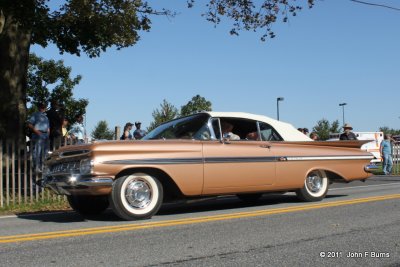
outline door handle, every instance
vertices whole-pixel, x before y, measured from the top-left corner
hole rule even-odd
[[[271,145],[263,144],[265,145],[260,145],[261,148],[266,148],[270,149],[271,147]]]

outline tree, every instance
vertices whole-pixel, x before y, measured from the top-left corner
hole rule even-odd
[[[182,116],[186,116],[195,113],[199,111],[211,111],[212,109],[212,103],[199,95],[196,95],[185,105],[181,107],[181,110],[180,115]]]
[[[313,127],[313,132],[316,132],[321,140],[325,140],[329,139],[329,133],[337,133],[339,130],[339,121],[337,120],[333,121],[332,124],[326,119],[321,119],[321,120],[317,122],[317,125]]]
[[[108,123],[104,120],[102,120],[98,122],[91,134],[91,137],[97,140],[113,140],[114,136],[114,132],[110,129],[108,127]]]
[[[55,44],[61,53],[69,53],[79,55],[83,52],[92,57],[98,56],[108,48],[114,46],[118,49],[134,45],[139,39],[139,31],[149,31],[151,23],[148,15],[175,15],[167,10],[158,11],[154,10],[145,2],[138,0],[65,0],[57,7],[49,5],[48,0],[1,0],[0,5],[0,60],[1,64],[0,71],[0,138],[22,139],[26,112],[27,75],[30,45],[37,44],[45,47],[50,43]]]
[[[167,121],[174,119],[179,115],[178,110],[177,108],[166,100],[164,99],[162,104],[160,104],[160,109],[158,109],[154,110],[152,114],[154,121],[150,123],[150,125],[147,129],[148,132],[152,130],[161,124]]]
[[[45,103],[49,103],[53,100],[57,101],[63,109],[64,116],[68,119],[71,124],[75,122],[75,116],[78,114],[85,114],[88,103],[88,99],[75,99],[73,96],[73,88],[78,85],[82,77],[79,75],[75,77],[70,77],[72,69],[65,66],[63,61],[46,60],[31,53],[28,71],[27,88],[27,98],[26,103],[31,105],[28,109],[28,115],[37,110],[35,104],[40,102]]]

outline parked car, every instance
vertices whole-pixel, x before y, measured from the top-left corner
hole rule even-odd
[[[346,182],[366,179],[370,176],[368,165],[373,156],[359,148],[367,141],[314,142],[289,124],[263,116],[244,113],[230,113],[203,112],[164,123],[149,133],[144,139],[136,141],[119,141],[97,142],[90,144],[64,147],[54,152],[47,161],[42,185],[66,196],[72,208],[83,215],[99,214],[111,205],[114,212],[123,219],[130,220],[149,218],[156,214],[163,202],[220,195],[236,195],[244,201],[255,201],[267,192],[279,192],[294,191],[302,201],[318,201],[323,199],[327,193],[329,184],[333,182]],[[232,141],[231,136],[237,136]]]

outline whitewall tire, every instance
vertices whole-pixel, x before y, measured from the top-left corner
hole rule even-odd
[[[305,179],[303,188],[296,191],[297,196],[300,200],[309,202],[322,200],[326,195],[328,191],[329,184],[329,180],[327,176],[325,171],[321,170],[314,170],[309,173]]]
[[[157,178],[144,173],[136,173],[131,175],[120,177],[114,182],[110,198],[111,206],[116,215],[126,220],[134,220],[151,218],[158,211],[162,204],[163,196],[163,187]]]

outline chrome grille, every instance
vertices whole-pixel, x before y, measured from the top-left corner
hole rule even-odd
[[[72,162],[68,162],[60,163],[50,166],[50,174],[67,173],[79,173],[80,171],[80,161],[74,161]]]

